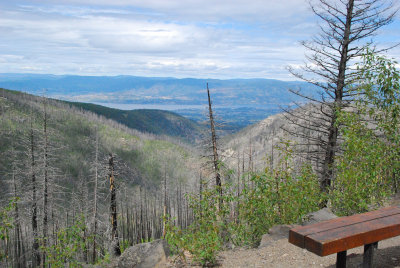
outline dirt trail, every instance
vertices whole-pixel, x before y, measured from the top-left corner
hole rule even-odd
[[[336,258],[336,254],[331,255],[324,257],[320,257],[312,253],[288,243],[287,239],[282,239],[269,246],[260,249],[238,250],[225,251],[221,255],[222,259],[222,263],[221,267],[254,268],[268,267],[287,268],[298,268],[335,267]],[[375,267],[383,268],[396,267],[400,267],[400,237],[390,239],[379,242],[374,261]],[[359,247],[348,251],[347,267],[359,267],[362,263],[362,257],[363,247]]]
[[[325,257],[320,257],[306,250],[290,244],[287,239],[280,239],[265,247],[258,249],[244,249],[238,248],[222,252],[219,257],[219,267],[226,268],[260,268],[264,267],[279,268],[310,268],[325,267],[334,268],[336,260],[336,253]],[[400,236],[378,242],[378,248],[375,252],[374,259],[374,267],[381,268],[387,268],[400,267]],[[363,246],[347,251],[347,267],[350,268],[362,267]],[[400,196],[396,196],[385,206],[400,205]],[[173,264],[168,267],[195,267]]]
[[[316,268],[325,267],[334,268],[336,260],[336,253],[325,257],[320,257],[306,250],[290,244],[286,239],[280,239],[270,245],[260,249],[243,249],[239,248],[232,250],[222,252],[219,257],[219,267],[226,268],[262,268],[266,267],[277,268]],[[374,258],[374,267],[381,268],[389,268],[400,267],[400,236],[378,242],[378,249],[375,253]],[[348,251],[347,264],[347,268],[361,268],[363,247],[359,247]],[[198,267],[194,266],[174,264],[170,262],[168,267]]]

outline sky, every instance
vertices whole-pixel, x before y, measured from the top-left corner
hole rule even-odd
[[[286,80],[295,80],[287,70],[288,66],[297,67],[305,62],[305,51],[299,42],[303,40],[309,40],[319,32],[318,19],[311,11],[307,0],[68,0],[33,0],[29,1],[17,0],[0,0],[0,73],[28,73],[94,75],[127,75],[169,77],[217,78],[221,79],[236,78],[264,78]],[[392,24],[380,30],[376,40],[380,46],[390,46],[400,41],[400,18],[399,13]],[[389,52],[389,56],[400,60],[400,48],[398,47]]]

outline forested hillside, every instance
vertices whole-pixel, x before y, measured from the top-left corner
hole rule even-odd
[[[99,105],[87,103],[67,102],[72,105],[116,121],[130,128],[143,132],[158,135],[163,135],[175,137],[191,143],[199,142],[204,137],[205,131],[205,126],[172,112],[160,110],[148,109],[140,109],[128,111],[110,108]]]
[[[289,134],[299,131],[300,126],[307,124],[307,121],[299,117],[293,122],[288,121],[289,114],[281,110],[281,113],[270,116],[256,123],[245,128],[234,134],[221,138],[221,146],[223,161],[227,164],[232,167],[236,166],[238,162],[254,172],[261,171],[267,166],[274,167],[279,163],[281,153],[277,148],[282,142],[286,141],[291,143],[295,152],[293,156],[295,165],[306,162],[311,164],[316,169],[318,169],[318,163],[311,158],[316,155],[316,146],[310,145],[306,142],[310,139],[317,139],[319,134],[317,131],[304,131],[302,136],[296,136]],[[306,111],[309,116],[316,113],[321,106],[313,106],[309,104],[290,111],[293,114]],[[320,120],[320,124],[324,123]]]
[[[182,200],[184,193],[192,190],[198,171],[199,161],[189,148],[175,141],[149,134],[145,134],[90,112],[80,110],[64,103],[23,93],[1,89],[0,146],[0,199],[1,207],[5,207],[10,200],[15,213],[9,216],[16,220],[11,233],[3,229],[6,215],[1,214],[0,234],[16,236],[12,241],[0,239],[0,257],[14,267],[23,267],[29,262],[36,261],[30,257],[37,253],[37,262],[46,257],[39,246],[47,246],[45,253],[50,254],[55,248],[59,231],[78,223],[85,228],[82,260],[96,261],[104,258],[108,249],[109,225],[110,191],[111,169],[115,182],[116,195],[115,204],[118,209],[119,231],[121,238],[122,247],[144,240],[160,237],[162,232],[162,209],[155,209],[166,205],[169,213],[175,214],[181,226],[185,226],[189,218],[189,213],[183,218],[182,210],[188,205]],[[49,264],[58,260],[46,259]],[[41,240],[46,236],[46,244]]]

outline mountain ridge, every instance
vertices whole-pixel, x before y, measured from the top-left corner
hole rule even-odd
[[[32,121],[35,134],[35,139],[40,141],[43,137],[43,110],[45,101],[48,120],[47,126],[49,134],[49,142],[57,145],[54,151],[61,155],[56,157],[54,164],[58,169],[63,182],[73,184],[80,176],[87,177],[92,176],[90,166],[93,165],[95,136],[98,135],[100,152],[102,164],[109,153],[116,154],[119,160],[120,176],[126,185],[135,186],[141,185],[150,188],[158,188],[162,176],[166,171],[171,177],[190,179],[189,166],[193,164],[192,159],[194,155],[185,144],[168,137],[144,133],[89,111],[81,111],[61,101],[40,97],[16,91],[0,89],[0,108],[1,120],[0,131],[2,135],[0,141],[0,154],[5,153],[15,144],[19,143],[29,131],[29,122]],[[188,176],[176,175],[173,169],[166,169],[161,163],[185,159],[186,163],[179,168],[181,173]],[[9,165],[8,158],[4,157],[0,162],[0,175]]]
[[[206,84],[209,83],[214,105],[233,106],[246,106],[285,105],[291,102],[291,98],[297,101],[297,97],[285,93],[289,88],[295,90],[301,88],[308,92],[315,87],[304,82],[296,81],[283,81],[272,79],[255,78],[251,79],[209,79],[187,78],[155,77],[145,77],[124,75],[120,76],[93,76],[30,74],[11,74],[1,73],[0,78],[0,87],[25,91],[29,93],[38,95],[43,94],[65,100],[85,102],[100,102],[156,104],[191,104],[198,105],[207,103],[206,92]]]
[[[204,126],[199,124],[194,121],[177,114],[173,112],[155,109],[146,109],[124,110],[111,108],[100,105],[88,103],[70,102],[64,102],[70,105],[83,109],[116,121],[130,128],[143,132],[159,135],[164,135],[178,138],[191,143],[199,142],[206,130]]]

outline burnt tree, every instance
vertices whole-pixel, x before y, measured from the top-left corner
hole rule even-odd
[[[114,158],[112,154],[110,152],[109,157],[109,161],[108,165],[109,171],[108,178],[109,176],[110,190],[110,207],[111,229],[111,250],[113,255],[117,256],[121,255],[121,251],[119,241],[118,231],[117,216],[117,211],[116,190],[115,186],[114,167]]]
[[[208,83],[207,84],[208,105],[209,111],[209,117],[211,134],[211,138],[213,154],[213,164],[215,175],[216,186],[219,193],[218,207],[220,211],[222,208],[223,193],[222,189],[221,176],[219,163],[219,159],[217,147],[217,137],[215,127],[214,117],[213,114],[212,105]]]
[[[311,3],[312,12],[322,21],[319,35],[315,36],[311,42],[302,42],[303,46],[310,52],[306,57],[309,62],[300,71],[290,68],[291,73],[296,77],[312,84],[319,88],[319,94],[307,94],[302,91],[291,91],[311,102],[311,113],[309,107],[300,107],[294,111],[288,111],[288,118],[291,123],[297,126],[297,131],[288,131],[310,143],[314,157],[318,161],[321,192],[329,192],[334,178],[334,164],[336,155],[338,151],[338,141],[340,126],[337,121],[337,115],[342,109],[349,107],[358,93],[352,85],[358,72],[350,67],[362,56],[368,44],[364,40],[374,35],[378,29],[391,22],[396,11],[392,11],[392,4],[381,0],[370,0],[366,1],[356,0],[344,0],[338,1],[318,0],[316,4]],[[327,199],[320,205],[325,207]],[[318,135],[311,134],[318,133]]]
[[[98,164],[99,144],[98,131],[96,127],[95,133],[96,131],[95,150],[95,160],[94,164],[95,168],[94,184],[93,205],[93,241],[92,258],[92,262],[95,263],[97,254],[96,253],[97,243],[96,245],[97,233],[97,224],[98,218],[97,220],[98,214],[97,194],[98,188]]]
[[[44,144],[43,151],[44,149],[43,156],[43,170],[44,174],[43,189],[43,228],[42,232],[43,240],[43,248],[47,248],[48,238],[48,168],[49,170],[48,163],[48,134],[47,125],[48,121],[47,116],[48,116],[47,111],[47,104],[45,99],[44,102],[44,115],[43,128]],[[45,262],[46,264],[46,254],[44,250],[42,253],[42,267],[44,268],[46,267]]]
[[[36,173],[35,150],[35,145],[33,125],[33,117],[31,114],[31,121],[29,137],[30,147],[30,156],[31,176],[32,204],[31,209],[32,213],[31,220],[33,240],[32,249],[32,263],[33,267],[39,266],[41,258],[40,257],[38,234],[37,206],[37,190]]]

